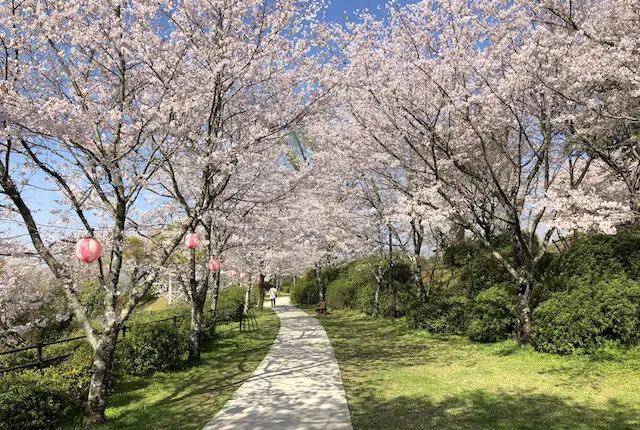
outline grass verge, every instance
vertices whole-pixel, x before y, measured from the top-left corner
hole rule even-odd
[[[487,345],[475,344],[461,337],[435,337],[423,331],[410,330],[402,320],[395,322],[370,318],[355,311],[334,311],[328,316],[319,318],[328,334],[339,362],[355,429],[640,429],[640,349],[621,354],[614,351],[594,356],[579,356],[563,357],[539,353],[528,347],[521,347],[511,341]]]
[[[190,365],[186,363],[183,367],[169,372],[158,372],[147,377],[128,377],[118,382],[115,388],[115,392],[109,399],[106,413],[107,423],[101,426],[96,426],[96,430],[117,429],[169,429],[174,430],[201,429],[222,407],[244,380],[248,378],[266,355],[276,337],[279,327],[279,319],[272,311],[267,309],[257,316],[258,329],[241,333],[236,328],[220,335],[221,336],[203,348],[202,361],[199,365]],[[220,326],[219,331],[223,330],[229,326]]]

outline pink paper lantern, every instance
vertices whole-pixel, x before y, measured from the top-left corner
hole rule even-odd
[[[86,237],[79,240],[76,244],[75,249],[75,253],[76,257],[86,263],[91,263],[97,260],[101,255],[101,245],[97,239],[89,237]]]
[[[187,234],[186,234],[184,238],[184,244],[187,248],[192,249],[196,248],[199,244],[200,242],[197,234],[192,232]]]
[[[243,272],[240,276],[242,280],[245,280],[247,276],[247,274]]]
[[[208,270],[214,273],[218,272],[220,270],[222,261],[218,260],[216,256],[212,256],[207,266]]]

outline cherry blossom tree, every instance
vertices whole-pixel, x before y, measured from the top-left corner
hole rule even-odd
[[[161,4],[132,1],[70,3],[65,1],[43,2],[35,1],[3,2],[0,17],[0,36],[4,48],[0,62],[2,81],[0,85],[2,136],[0,144],[0,189],[3,195],[3,208],[22,221],[34,251],[46,264],[62,286],[67,300],[95,353],[85,418],[87,424],[103,422],[108,377],[112,367],[118,332],[140,300],[157,278],[158,272],[195,218],[184,219],[171,237],[156,245],[150,258],[129,271],[129,282],[124,279],[126,237],[141,232],[152,237],[151,228],[136,222],[145,209],[139,199],[147,182],[164,162],[157,143],[166,141],[173,119],[172,106],[166,102],[168,83],[174,79],[175,54],[182,50],[168,38],[160,14],[168,9]],[[90,273],[99,283],[104,302],[101,331],[96,331],[78,295],[81,288],[77,272]],[[99,238],[106,254],[90,267],[74,260],[72,247],[79,235]],[[33,197],[34,189],[48,202],[55,218],[43,221]]]
[[[553,74],[537,72],[535,76],[539,83],[563,100],[569,108],[562,120],[569,122],[570,136],[575,145],[599,159],[614,176],[604,173],[607,178],[615,177],[615,182],[622,187],[615,195],[626,194],[625,199],[619,201],[630,205],[633,212],[631,224],[637,227],[640,204],[640,151],[638,138],[640,119],[638,115],[640,91],[638,70],[640,58],[638,54],[640,36],[638,27],[639,11],[632,2],[588,1],[570,2],[545,1],[538,3],[524,3],[531,8],[532,19],[539,24],[536,34],[536,47],[539,52],[543,52],[557,72]]]
[[[43,266],[39,260],[28,254],[20,256],[16,255],[16,251],[24,247],[17,243],[4,243],[0,240],[0,248],[15,256],[5,257],[0,257],[0,345],[7,349],[22,347],[35,342],[40,331],[53,326],[67,323],[71,317],[55,279],[47,268]]]
[[[191,215],[195,204],[202,200],[204,209],[198,220],[205,232],[204,244],[208,256],[223,254],[235,226],[219,217],[235,217],[238,222],[265,199],[254,195],[269,185],[275,190],[272,173],[286,144],[286,138],[323,94],[309,87],[309,69],[315,61],[310,54],[311,40],[308,36],[320,3],[314,0],[301,2],[290,0],[248,0],[239,2],[216,1],[208,3],[188,0],[170,16],[170,24],[175,27],[172,36],[178,45],[184,46],[184,60],[177,69],[179,78],[172,82],[176,99],[172,104],[177,126],[173,133],[175,139],[165,152],[170,161],[163,166],[163,174],[157,182],[158,193],[175,201],[185,215]],[[193,308],[190,337],[190,359],[199,359],[199,345],[200,329],[210,278],[206,273],[196,277],[195,251],[191,255],[188,296]]]
[[[383,150],[394,159],[417,188],[405,202],[425,213],[431,212],[431,223],[444,231],[453,222],[469,231],[485,245],[512,276],[517,286],[518,320],[518,338],[525,343],[531,339],[531,302],[535,269],[543,257],[548,242],[557,231],[557,212],[550,203],[555,195],[577,195],[574,191],[598,179],[591,169],[591,155],[573,144],[571,126],[564,119],[569,111],[563,98],[540,82],[533,71],[552,77],[558,73],[536,44],[536,29],[528,6],[512,2],[485,2],[445,4],[433,9],[431,1],[403,7],[392,5],[388,23],[363,13],[360,22],[338,30],[335,46],[339,46],[344,60],[338,67],[346,83],[340,87],[342,104],[336,109],[347,129],[362,130],[367,137],[355,143],[364,152],[367,145]],[[595,202],[576,199],[573,214],[588,219],[590,228],[610,223],[605,218],[613,212],[586,206]],[[512,238],[513,255],[505,255],[492,244],[492,233],[496,228],[508,231]],[[600,202],[606,207],[609,199],[605,195]]]

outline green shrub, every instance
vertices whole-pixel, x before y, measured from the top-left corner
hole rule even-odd
[[[62,362],[57,368],[59,372],[67,382],[67,390],[69,394],[81,404],[86,400],[88,394],[94,355],[93,347],[86,341],[82,339],[82,343],[74,349],[73,355]],[[111,375],[107,386],[111,386],[115,378],[115,375]]]
[[[245,296],[246,288],[239,286],[234,286],[226,288],[220,290],[218,298],[218,309],[224,310],[229,312],[233,310],[237,309],[244,300]]]
[[[540,351],[562,354],[581,353],[591,353],[602,347],[609,341],[616,341],[623,345],[632,345],[637,343],[640,338],[640,283],[622,278],[592,284],[574,287],[573,291],[556,293],[536,308],[533,315],[533,344]]]
[[[104,307],[104,293],[98,281],[96,280],[92,280],[85,283],[84,288],[80,294],[79,300],[82,305],[86,307],[87,313],[90,317],[95,317],[95,316],[103,313]]]
[[[182,326],[174,327],[173,322],[138,324],[133,325],[120,344],[117,352],[118,358],[118,365],[121,372],[137,375],[144,375],[160,370],[166,370],[181,362],[187,348],[188,339],[187,332]]]
[[[440,289],[435,289],[429,297],[427,303],[415,303],[408,309],[407,318],[409,325],[414,328],[426,329],[431,333],[461,335],[465,334],[467,330],[467,313],[471,300],[464,296],[451,295]]]
[[[332,309],[355,309],[358,295],[357,287],[351,283],[349,279],[344,280],[338,279],[327,286],[326,301],[327,306]]]
[[[515,325],[515,292],[512,284],[502,284],[490,288],[478,294],[473,300],[468,322],[467,334],[471,340],[479,342],[495,342],[507,339],[513,332]]]
[[[215,336],[216,327],[219,323],[211,314],[209,308],[205,308],[203,315],[201,326],[201,335],[200,337],[202,342],[207,342],[213,339]]]
[[[60,428],[62,424],[79,412],[86,400],[92,368],[93,350],[86,341],[77,341],[79,344],[71,343],[59,344],[44,348],[48,357],[60,356],[73,351],[73,355],[56,367],[51,367],[41,370],[27,370],[11,372],[0,376],[0,429],[49,429]]]
[[[293,284],[293,278],[291,277],[285,277],[282,281],[279,288],[279,293],[289,293],[291,288]]]
[[[452,267],[461,268],[467,265],[470,260],[480,253],[483,249],[482,244],[476,241],[467,241],[462,243],[453,244],[445,248],[443,252],[443,262],[447,267],[454,268]]]
[[[562,278],[566,281],[563,286],[567,286],[567,281],[572,280],[577,282],[568,282],[569,289],[576,285],[594,283],[606,279],[624,276],[634,280],[640,280],[640,233],[624,231],[612,236],[603,235],[585,236],[574,241],[568,249],[559,255],[549,267],[548,276],[552,278]]]
[[[306,274],[297,281],[295,287],[291,288],[290,298],[293,304],[300,305],[317,304],[319,301],[319,289],[315,279],[315,274],[313,270],[309,270]]]
[[[374,280],[372,283],[368,283],[361,286],[357,289],[356,308],[367,315],[374,315],[375,299],[375,294],[376,284]],[[389,303],[388,290],[383,286],[380,291],[378,307],[379,314],[382,315],[387,309],[388,311]]]
[[[7,368],[24,364],[37,361],[37,350],[35,349],[28,350],[10,354],[0,356],[0,368]]]
[[[68,387],[68,381],[54,368],[48,368],[43,370],[27,370],[9,373],[0,377],[0,429],[27,430],[52,429],[59,428],[60,423],[70,417],[81,406],[70,393]]]
[[[512,282],[512,277],[504,267],[489,252],[483,249],[469,259],[460,272],[458,282],[456,287],[459,293],[471,298],[483,291],[495,285]]]

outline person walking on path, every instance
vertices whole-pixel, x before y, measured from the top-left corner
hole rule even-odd
[[[269,290],[269,294],[271,302],[271,307],[275,307],[276,304],[277,290],[275,287],[271,287]]]

